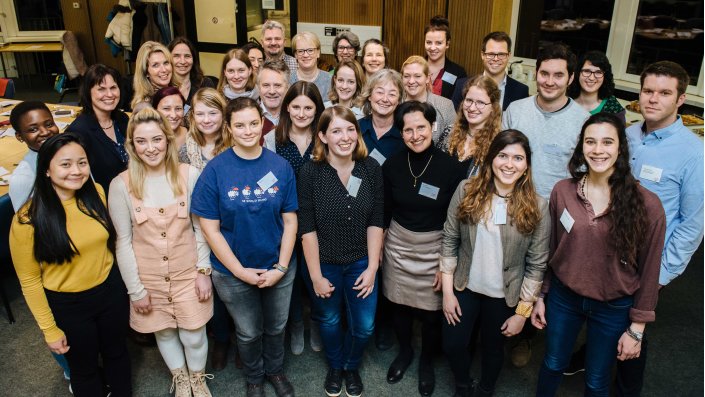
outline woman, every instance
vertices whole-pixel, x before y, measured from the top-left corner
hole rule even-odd
[[[445,130],[440,139],[440,147],[468,167],[468,176],[475,176],[480,168],[491,143],[501,128],[501,105],[500,101],[501,93],[493,79],[482,75],[478,75],[468,80],[463,90],[463,103],[458,111],[455,124]]]
[[[109,203],[110,213],[117,233],[116,256],[131,302],[130,326],[140,333],[155,333],[157,345],[173,377],[172,386],[176,391],[176,397],[211,396],[205,381],[205,369],[208,351],[208,345],[205,325],[212,313],[209,249],[202,237],[198,223],[192,221],[188,213],[190,196],[199,174],[196,168],[178,164],[175,137],[166,119],[153,109],[146,108],[132,115],[127,133],[130,161],[128,169],[113,180]]]
[[[260,67],[264,62],[264,50],[257,42],[251,41],[244,45],[241,49],[247,54],[253,69],[253,73],[255,77],[259,74]]]
[[[443,348],[448,358],[456,383],[456,396],[491,396],[503,364],[504,344],[506,338],[518,334],[529,316],[539,291],[546,267],[550,227],[547,201],[536,194],[531,176],[531,154],[528,138],[517,130],[506,130],[499,133],[492,141],[478,176],[460,183],[451,201],[443,231],[443,244],[440,261],[443,296],[443,312],[447,321],[443,323]],[[469,376],[471,357],[467,350],[474,324],[479,323],[481,338],[481,379],[473,393],[473,383]]]
[[[329,101],[323,102],[326,108],[336,105],[341,105],[350,108],[353,112],[358,120],[364,116],[361,109],[357,105],[357,101],[365,83],[365,76],[361,66],[356,60],[341,60],[332,75],[331,88],[328,95]]]
[[[362,66],[368,79],[376,72],[388,67],[387,62],[389,58],[389,50],[382,41],[372,38],[374,39],[369,39],[363,44],[361,57],[362,59]]]
[[[224,121],[225,110],[227,103],[225,99],[219,92],[212,88],[204,88],[196,92],[193,99],[193,108],[189,115],[189,129],[185,144],[179,148],[179,161],[193,166],[202,171],[210,160],[231,146],[231,136],[226,127]]]
[[[119,86],[120,76],[117,70],[102,64],[97,64],[90,66],[83,78],[83,82],[80,89],[80,101],[82,108],[80,115],[68,126],[67,130],[76,133],[81,139],[87,151],[91,155],[89,159],[93,178],[108,193],[110,183],[112,179],[127,168],[128,154],[125,148],[125,136],[129,118],[125,113],[117,109],[121,94]]]
[[[229,100],[241,97],[248,97],[256,100],[259,98],[259,94],[255,87],[255,75],[252,65],[246,52],[240,49],[232,49],[225,54],[222,62],[221,71],[217,89],[221,93]]]
[[[360,41],[358,36],[354,33],[350,31],[342,31],[337,35],[332,44],[333,51],[338,65],[344,61],[355,61],[360,50]]]
[[[307,265],[305,279],[313,302],[312,316],[318,322],[329,368],[324,385],[324,392],[330,396],[340,396],[344,377],[347,396],[361,396],[364,388],[358,369],[368,339],[373,333],[377,292],[376,273],[379,266],[383,235],[383,191],[382,172],[376,161],[369,158],[353,113],[347,108],[337,105],[325,110],[320,118],[312,162],[307,163],[301,168],[298,179],[298,187],[300,204],[299,219],[302,243]],[[341,321],[344,312],[347,316],[348,329],[344,331]]]
[[[320,48],[321,46],[319,38],[313,33],[309,32],[301,32],[293,37],[291,41],[292,46],[298,65],[297,70],[290,75],[290,84],[300,81],[306,81],[315,84],[320,92],[322,98],[327,98],[331,85],[331,75],[328,73],[318,68],[318,60],[320,56]]]
[[[437,143],[443,131],[452,126],[455,120],[456,114],[452,101],[429,91],[430,83],[430,72],[428,63],[421,56],[410,56],[404,63],[401,69],[402,79],[404,86],[404,101],[414,100],[421,102],[426,102],[433,106],[437,113],[436,122],[433,126],[433,140]]]
[[[136,60],[135,72],[133,80],[133,85],[134,93],[130,104],[133,112],[136,112],[150,104],[152,97],[157,90],[169,86],[178,86],[177,80],[173,71],[173,65],[172,56],[169,50],[163,44],[152,41],[146,41],[139,49]]]
[[[387,158],[403,150],[404,144],[399,130],[394,124],[394,113],[397,107],[401,102],[401,97],[403,90],[401,75],[393,69],[385,69],[369,77],[360,98],[365,116],[359,121],[360,129],[368,152],[381,166]]]
[[[398,107],[395,116],[395,122],[402,133],[406,149],[390,158],[383,166],[385,197],[385,226],[387,230],[385,241],[383,283],[383,293],[392,303],[394,328],[399,345],[399,353],[390,366],[387,375],[387,381],[392,384],[400,381],[413,358],[412,341],[412,327],[415,316],[422,322],[421,349],[418,371],[418,390],[422,396],[432,395],[435,385],[433,358],[440,351],[441,331],[441,300],[438,262],[440,255],[442,231],[449,202],[459,182],[465,178],[465,169],[456,160],[433,145],[432,128],[437,113],[431,105],[415,101],[408,101]]]
[[[451,39],[451,34],[448,19],[439,15],[431,18],[429,25],[426,26],[424,32],[424,45],[428,64],[431,89],[432,93],[446,98],[451,100],[456,85],[456,81],[467,76],[465,69],[461,66],[451,61],[446,57],[446,53],[449,47]]]
[[[191,106],[191,101],[193,96],[198,89],[205,87],[215,87],[215,84],[209,77],[205,76],[201,68],[199,54],[192,42],[183,36],[175,37],[169,44],[168,48],[171,53],[173,61],[174,71],[182,96],[186,98],[185,105],[185,114]]]
[[[298,208],[294,173],[288,161],[259,145],[263,121],[260,106],[251,98],[237,98],[229,103],[226,112],[226,121],[235,145],[209,162],[198,181],[192,197],[192,212],[199,217],[203,232],[212,250],[211,261],[214,268],[213,283],[235,322],[238,347],[245,369],[248,396],[260,396],[264,394],[263,383],[265,376],[275,389],[277,396],[294,396],[294,388],[283,373],[284,347],[284,335],[296,265],[292,252],[296,238],[297,217],[295,212]]]
[[[615,114],[600,113],[590,116],[583,126],[578,143],[568,166],[572,178],[556,183],[550,198],[551,232],[549,270],[534,311],[531,316],[533,325],[540,329],[546,328],[546,349],[538,380],[537,396],[555,396],[564,370],[568,366],[575,341],[583,323],[587,322],[585,374],[586,395],[609,396],[612,367],[616,359],[623,361],[639,357],[645,324],[654,321],[659,288],[658,281],[666,224],[664,211],[658,197],[639,185],[630,168],[629,146],[622,121]]]
[[[124,286],[114,262],[115,242],[116,235],[106,207],[104,189],[90,180],[89,156],[78,136],[72,133],[63,133],[49,139],[40,147],[37,164],[38,176],[35,181],[33,197],[14,217],[10,232],[10,247],[13,261],[26,301],[42,332],[50,350],[56,354],[64,354],[69,364],[73,392],[76,397],[104,395],[99,366],[100,360],[113,396],[131,396],[131,366],[126,343],[129,308]]]
[[[152,107],[158,111],[169,123],[170,127],[174,134],[174,145],[177,150],[185,143],[187,135],[187,128],[183,126],[185,107],[185,100],[178,87],[169,86],[158,90],[152,99]]]
[[[615,88],[611,66],[609,60],[604,53],[597,51],[589,51],[583,55],[578,64],[581,65],[576,79],[574,79],[568,90],[568,95],[572,98],[591,114],[595,114],[600,112],[604,112],[617,114],[624,124],[626,121],[626,111],[613,94]]]

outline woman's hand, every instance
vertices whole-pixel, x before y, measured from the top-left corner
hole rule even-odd
[[[357,295],[358,298],[364,299],[370,295],[373,292],[376,273],[376,269],[374,270],[369,267],[364,271],[362,272],[355,282],[353,289],[360,291]]]
[[[54,342],[48,343],[47,343],[49,348],[53,353],[60,354],[64,354],[69,351],[70,347],[67,343],[67,340],[65,335],[63,335],[60,339]]]
[[[312,280],[314,291],[318,298],[330,298],[335,289],[332,283],[329,282],[329,280],[322,276],[314,280]]]
[[[136,312],[142,314],[147,314],[152,311],[151,304],[150,295],[147,291],[147,294],[142,298],[138,300],[132,302],[133,307],[134,307]]]
[[[433,289],[434,292],[438,292],[442,290],[442,274],[439,269],[435,274],[434,280],[432,285]]]
[[[210,298],[212,294],[212,286],[211,277],[201,273],[197,273],[197,276],[195,282],[195,291],[198,298],[200,302],[204,302]]]
[[[454,293],[443,293],[443,312],[449,325],[456,325],[456,323],[460,323],[460,318],[462,314],[457,298]]]
[[[271,287],[277,284],[283,277],[284,273],[279,270],[275,269],[271,269],[261,274],[262,281],[258,284],[258,288],[264,288]]]
[[[246,283],[255,286],[259,286],[260,283],[264,282],[263,274],[268,270],[263,269],[247,268],[243,268],[241,272],[236,276],[241,280]]]
[[[617,360],[624,361],[640,357],[640,354],[642,343],[629,336],[625,330],[618,342],[617,351],[618,351]]]
[[[525,324],[526,318],[518,314],[514,314],[514,315],[507,319],[501,327],[501,331],[504,336],[509,337],[514,336],[521,332]]]
[[[544,329],[547,324],[545,317],[545,304],[543,298],[538,298],[534,305],[531,315],[531,321],[532,325],[538,329]]]

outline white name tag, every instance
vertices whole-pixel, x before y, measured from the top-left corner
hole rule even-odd
[[[382,164],[386,161],[386,157],[382,154],[376,149],[372,149],[374,150],[368,155],[371,157],[376,160],[379,164],[380,165],[384,165]]]
[[[446,71],[444,71],[444,75],[443,73],[441,80],[453,85],[457,79],[457,76],[453,74]]]
[[[567,209],[564,209],[564,210],[560,218],[560,221],[568,233],[570,233],[575,221],[569,213]]]
[[[659,183],[662,175],[663,169],[647,165],[643,165],[640,172],[639,177],[640,178]]]
[[[506,224],[507,216],[507,210],[506,203],[504,202],[499,202],[495,205],[494,212],[494,224],[499,225],[504,225]]]
[[[268,189],[278,181],[274,174],[270,171],[262,178],[257,182],[258,186],[264,191]]]
[[[423,183],[422,183],[419,190],[419,194],[423,196],[427,197],[431,199],[436,200],[439,192],[439,188],[429,184]]]
[[[349,196],[356,197],[362,181],[361,179],[352,175],[351,175],[347,184],[346,188],[348,192]]]

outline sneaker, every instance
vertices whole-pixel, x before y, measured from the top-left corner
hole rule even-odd
[[[340,395],[342,391],[343,375],[342,369],[329,368],[328,372],[326,376],[324,386],[324,390],[327,396],[332,397],[336,397]]]
[[[311,349],[315,352],[320,352],[322,349],[322,342],[321,340],[319,324],[312,321],[310,328],[310,345]]]
[[[364,388],[361,378],[357,370],[347,370],[344,372],[345,384],[345,389],[347,397],[357,397],[361,396]]]
[[[531,345],[530,340],[525,338],[521,338],[511,349],[511,361],[513,365],[517,368],[522,368],[526,366],[529,362],[531,357]]]
[[[267,375],[267,379],[272,386],[274,387],[277,397],[295,397],[294,389],[292,385],[284,374],[278,374],[276,375]]]
[[[303,321],[296,321],[291,323],[289,327],[290,339],[290,347],[292,354],[297,355],[301,355],[304,350],[304,326]]]
[[[569,376],[577,374],[577,373],[585,371],[585,344],[579,350],[572,355],[568,367],[564,370],[563,375]]]

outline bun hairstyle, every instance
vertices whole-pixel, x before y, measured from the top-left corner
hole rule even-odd
[[[431,18],[429,24],[425,27],[424,32],[425,36],[428,32],[437,31],[441,31],[445,32],[446,36],[446,41],[451,41],[451,35],[449,21],[447,18],[441,15],[436,15]]]

